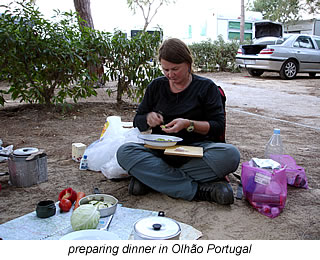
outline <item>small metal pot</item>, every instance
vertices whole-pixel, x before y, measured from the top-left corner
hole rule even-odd
[[[46,200],[44,201],[40,201],[37,205],[36,209],[36,213],[37,217],[42,218],[47,218],[52,216],[55,215],[56,211],[56,207],[54,201],[50,200]]]
[[[180,240],[181,229],[180,224],[176,221],[172,219],[165,217],[163,212],[159,212],[159,216],[154,216],[143,218],[135,222],[134,227],[134,239],[137,240]]]
[[[18,149],[8,156],[9,157],[8,164],[10,181],[12,185],[19,187],[29,187],[35,184],[39,184],[48,180],[47,173],[47,157],[43,150],[40,150],[36,148],[30,147]]]

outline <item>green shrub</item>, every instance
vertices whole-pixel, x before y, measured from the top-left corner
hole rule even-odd
[[[105,56],[106,75],[108,80],[117,81],[117,102],[121,101],[122,96],[125,92],[133,100],[140,101],[144,94],[145,89],[151,80],[161,75],[161,71],[155,59],[157,50],[161,40],[161,31],[151,34],[144,32],[140,33],[132,38],[128,39],[125,34],[117,30],[111,38],[111,50],[108,55]]]
[[[108,80],[114,80],[118,82],[117,91],[117,100],[120,101],[123,94],[127,93],[132,99],[141,100],[146,87],[152,78],[159,76],[161,72],[158,65],[154,59],[156,52],[161,40],[161,32],[152,34],[142,33],[131,39],[127,39],[122,32],[109,33],[91,29],[86,27],[80,29],[76,13],[61,13],[57,10],[57,16],[60,20],[54,22],[44,19],[41,13],[32,5],[28,3],[20,3],[19,8],[12,9],[7,5],[5,11],[0,17],[0,81],[7,81],[10,86],[8,91],[0,90],[0,104],[4,105],[4,93],[10,94],[13,100],[18,99],[27,103],[52,104],[65,103],[67,98],[72,98],[75,103],[81,98],[85,98],[96,94],[95,88]],[[106,89],[109,94],[112,90]]]
[[[11,10],[9,5],[0,18],[0,79],[8,82],[10,86],[8,92],[13,100],[19,99],[28,103],[52,104],[63,103],[68,96],[76,102],[80,98],[97,95],[93,88],[96,77],[87,69],[89,64],[96,64],[99,60],[98,54],[90,49],[97,41],[94,32],[88,31],[81,33],[74,13],[63,13],[61,21],[53,23],[43,18],[41,14],[33,5],[21,3],[21,8]],[[3,96],[0,103],[4,104]]]
[[[188,46],[190,49],[194,58],[194,63],[195,69],[205,72],[220,71],[236,71],[237,67],[235,63],[235,58],[237,51],[239,47],[239,43],[237,41],[227,42],[224,41],[220,34],[217,39],[217,40],[213,41],[209,40],[198,43],[194,43]]]
[[[216,66],[216,58],[214,53],[214,49],[215,47],[212,43],[211,41],[203,41],[199,43],[193,43],[192,45],[188,45],[192,53],[194,60],[194,66],[196,70],[199,70],[205,72],[210,71],[214,71]]]

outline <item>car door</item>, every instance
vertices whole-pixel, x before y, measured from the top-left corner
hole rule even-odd
[[[299,70],[300,72],[305,71],[316,71],[316,70],[320,71],[320,51],[315,45],[310,36],[299,36],[296,40],[293,45],[295,54],[300,63],[300,67]]]

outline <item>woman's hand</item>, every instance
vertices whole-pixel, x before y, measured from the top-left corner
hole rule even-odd
[[[187,128],[189,126],[190,122],[188,119],[178,118],[176,119],[175,119],[169,123],[164,126],[166,127],[162,127],[162,130],[167,133],[176,133],[182,130],[183,129]]]
[[[154,127],[158,125],[161,125],[163,122],[163,116],[159,113],[153,112],[151,112],[147,114],[147,123],[150,127]]]

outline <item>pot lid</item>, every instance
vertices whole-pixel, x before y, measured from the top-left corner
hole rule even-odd
[[[134,230],[136,234],[140,237],[144,239],[157,240],[163,240],[172,238],[176,236],[181,232],[181,228],[180,226],[176,221],[166,217],[152,216],[153,217],[148,217],[138,220],[134,225]]]
[[[36,153],[40,150],[39,149],[31,147],[25,147],[27,148],[22,148],[14,150],[13,154],[19,156],[28,156],[34,153]]]

